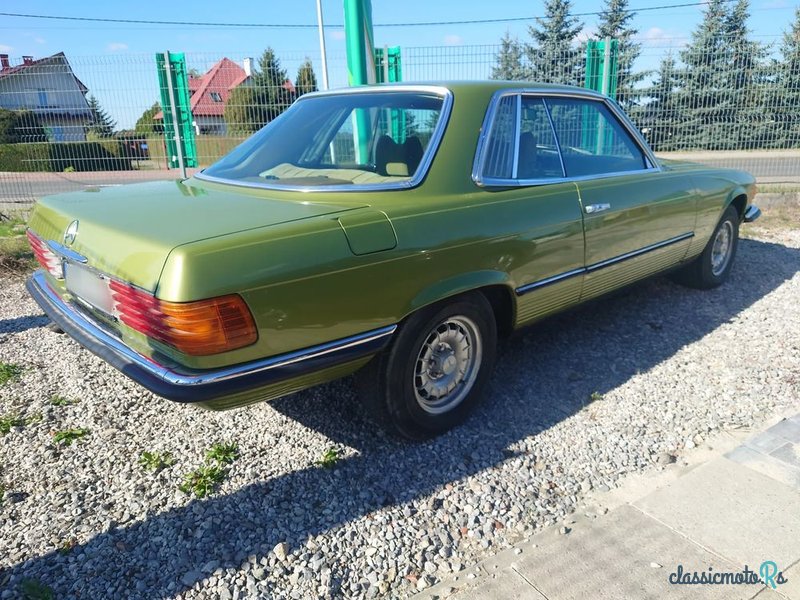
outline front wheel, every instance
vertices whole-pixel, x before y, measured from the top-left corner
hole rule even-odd
[[[492,307],[481,293],[472,293],[446,303],[423,309],[412,315],[400,326],[390,347],[371,361],[358,376],[362,400],[373,417],[389,431],[411,440],[423,440],[439,434],[462,422],[478,402],[491,374],[496,353],[497,329]]]
[[[709,289],[719,286],[728,279],[738,247],[739,215],[735,207],[729,206],[724,213],[703,252],[690,263],[675,274],[675,279],[685,285],[701,289]]]

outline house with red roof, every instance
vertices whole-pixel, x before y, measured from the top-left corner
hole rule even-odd
[[[243,66],[225,57],[216,63],[203,76],[195,76],[188,79],[190,94],[190,107],[193,118],[193,125],[197,135],[227,135],[227,127],[224,117],[225,106],[232,92],[236,87],[249,82],[252,71],[252,59],[246,58]],[[294,98],[295,88],[291,81],[287,80],[283,86]],[[163,113],[159,112],[154,116],[154,120],[163,120]]]
[[[11,65],[8,54],[0,54],[0,108],[11,110],[28,110],[35,113],[51,141],[82,141],[86,139],[87,124],[93,117],[86,96],[88,89],[75,75],[64,53],[60,52],[51,56],[36,60],[31,56],[23,56],[21,64]]]
[[[250,59],[245,59],[245,68],[227,58],[222,58],[203,75],[198,77],[190,77],[188,81],[190,92],[190,107],[196,134],[225,135],[227,131],[224,115],[225,105],[233,89],[249,80]],[[159,112],[154,116],[155,120],[163,119],[163,113]]]

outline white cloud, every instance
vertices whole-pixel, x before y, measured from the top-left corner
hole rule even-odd
[[[664,30],[658,27],[651,27],[641,36],[636,39],[640,41],[646,46],[662,48],[668,48],[682,46],[686,39],[686,34],[669,31]]]
[[[0,44],[0,52],[7,53],[11,53],[9,52],[13,51],[13,47],[4,44]]]
[[[443,41],[445,45],[450,46],[457,46],[463,44],[463,38],[456,34],[449,34],[444,36]]]
[[[108,44],[107,50],[112,52],[119,51],[123,51],[128,49],[128,45],[124,43],[120,42],[113,42]]]
[[[345,39],[345,34],[344,30],[339,29],[335,29],[330,32],[330,38],[337,41],[341,41]]]

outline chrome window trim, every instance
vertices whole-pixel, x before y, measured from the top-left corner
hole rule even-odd
[[[662,172],[661,167],[647,143],[631,121],[611,99],[596,92],[576,88],[572,90],[555,90],[551,88],[522,87],[498,90],[492,96],[483,121],[473,164],[472,179],[480,187],[525,187],[550,184],[560,182],[575,182],[637,174]],[[649,167],[635,170],[556,178],[547,178],[520,180],[516,179],[487,178],[482,175],[485,161],[486,143],[500,99],[509,95],[541,97],[545,105],[553,134],[556,141],[563,174],[566,173],[560,146],[553,121],[545,98],[572,98],[602,102],[619,122],[642,153]]]
[[[448,88],[442,86],[424,85],[387,85],[385,86],[345,88],[307,93],[297,99],[295,103],[318,97],[357,94],[389,93],[393,92],[408,93],[428,93],[440,96],[443,101],[440,117],[418,167],[412,177],[401,181],[370,184],[358,184],[354,183],[335,185],[308,186],[292,185],[278,185],[267,182],[246,182],[208,175],[201,171],[192,176],[202,181],[242,187],[280,191],[311,192],[369,192],[411,189],[420,185],[427,175],[438,150],[451,115],[453,103],[453,92]]]
[[[515,293],[520,296],[535,290],[570,278],[579,275],[588,274],[642,255],[680,242],[694,237],[694,232],[688,232],[644,247],[583,267],[552,276],[530,283],[521,286],[515,289]]]
[[[521,132],[521,95],[517,95],[515,104],[514,143],[514,155],[512,161],[512,179],[518,179],[519,155]]]

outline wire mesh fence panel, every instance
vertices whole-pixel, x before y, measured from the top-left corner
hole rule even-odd
[[[98,186],[179,177],[165,143],[164,122],[155,56],[139,54],[72,57],[61,53],[41,58],[0,56],[0,206],[26,204],[43,195]],[[800,176],[800,40],[788,34],[745,41],[731,38],[707,46],[687,38],[630,40],[620,51],[615,84],[616,98],[660,157],[694,160],[712,165],[748,169],[762,181],[796,181]],[[234,53],[191,53],[186,55],[193,141],[198,169],[206,167],[284,111],[297,97],[318,88],[319,56],[314,52],[257,51]],[[520,42],[504,40],[502,44],[474,46],[408,47],[400,49],[404,82],[454,80],[509,79],[584,85],[583,43],[575,43],[562,53],[535,51]],[[346,55],[334,52],[327,55],[331,87],[347,85]],[[585,145],[585,132],[580,132],[571,147]]]

